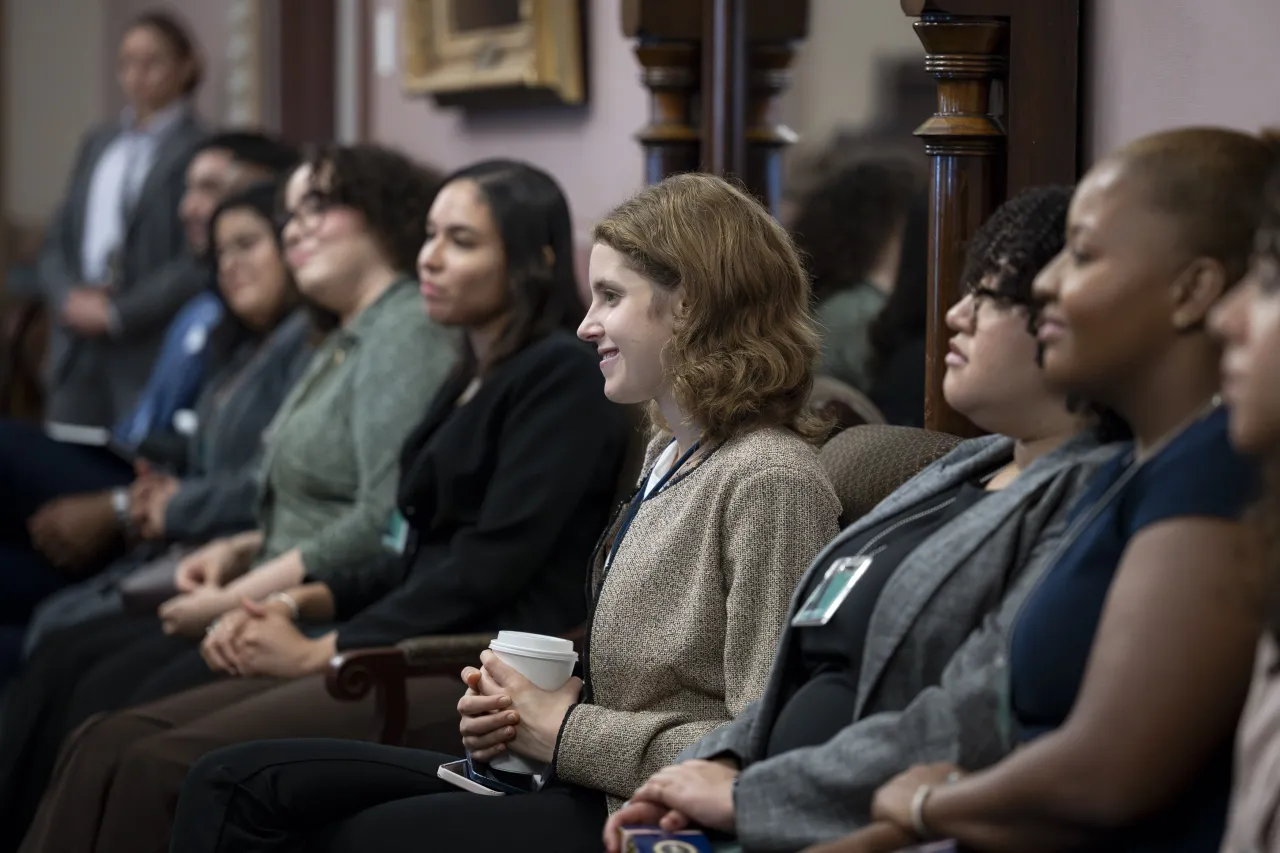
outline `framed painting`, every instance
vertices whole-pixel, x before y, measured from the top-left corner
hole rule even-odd
[[[544,102],[575,105],[586,102],[582,0],[402,0],[402,84],[405,91],[432,95],[441,103],[467,105]]]

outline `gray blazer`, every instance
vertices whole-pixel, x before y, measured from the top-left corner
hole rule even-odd
[[[905,559],[881,592],[869,624],[853,720],[830,742],[763,760],[794,642],[793,629],[784,631],[765,695],[735,719],[686,749],[680,760],[733,754],[744,766],[735,800],[738,837],[749,851],[791,851],[846,835],[867,823],[874,790],[898,773],[917,763],[947,761],[974,770],[995,762],[1011,751],[1011,738],[999,723],[1006,672],[1007,631],[1024,597],[1051,560],[1065,529],[1066,514],[1094,471],[1116,452],[1113,446],[1099,447],[1092,436],[1081,436],[1035,462],[1008,487],[989,496],[939,530]],[[966,441],[902,487],[839,536],[814,561],[791,603],[793,617],[809,577],[825,565],[829,554],[844,541],[961,483],[1001,467],[1010,457],[1013,441],[1000,436]]]
[[[257,521],[256,509],[262,457],[262,435],[314,354],[308,342],[311,325],[305,312],[300,311],[285,320],[264,342],[243,346],[205,387],[195,407],[199,426],[190,443],[188,472],[166,510],[165,525],[167,539],[202,542],[226,534],[255,528]]]
[[[120,325],[117,335],[99,340],[86,340],[55,323],[51,331],[47,372],[51,394],[56,398],[69,377],[82,375],[84,362],[99,363],[105,370],[114,409],[127,408],[145,384],[169,320],[195,292],[203,278],[192,276],[184,227],[177,214],[185,188],[185,172],[193,154],[207,134],[189,111],[164,135],[127,223],[118,286],[113,302]],[[58,311],[72,288],[82,283],[81,256],[87,201],[94,171],[104,152],[121,131],[120,121],[110,121],[90,131],[81,144],[66,192],[51,220],[37,266],[42,294],[52,311]],[[124,412],[112,411],[116,418]]]

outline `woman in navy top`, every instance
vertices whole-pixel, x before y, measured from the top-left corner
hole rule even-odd
[[[873,814],[886,823],[839,842],[841,851],[895,849],[912,837],[952,837],[966,847],[994,851],[1069,849],[1132,851],[1214,851],[1219,846],[1230,783],[1230,743],[1248,683],[1259,622],[1256,547],[1239,516],[1256,492],[1256,469],[1231,450],[1224,412],[1216,407],[1219,351],[1204,326],[1217,299],[1244,273],[1261,211],[1260,189],[1274,156],[1258,138],[1227,130],[1193,129],[1141,138],[1095,166],[1080,185],[1069,212],[1066,248],[1037,279],[1036,292],[1047,302],[1037,324],[1046,375],[1064,389],[1113,409],[1131,426],[1135,442],[1107,469],[1076,508],[1066,544],[1015,622],[1010,645],[1010,724],[1022,747],[998,765],[967,778],[948,764],[915,767],[877,792]]]

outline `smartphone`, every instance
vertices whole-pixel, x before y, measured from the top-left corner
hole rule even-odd
[[[466,791],[485,796],[501,797],[506,795],[502,792],[493,790],[470,779],[467,775],[466,759],[443,764],[438,769],[437,774],[438,778]]]

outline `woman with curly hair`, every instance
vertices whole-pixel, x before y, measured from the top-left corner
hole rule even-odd
[[[698,738],[732,719],[762,691],[792,590],[803,568],[837,529],[838,503],[818,465],[812,443],[825,429],[804,412],[818,346],[809,314],[809,282],[788,237],[756,201],[718,178],[690,174],[667,179],[626,201],[595,227],[590,266],[592,304],[578,334],[596,346],[607,398],[621,404],[648,404],[655,431],[638,491],[601,543],[592,561],[584,676],[554,691],[540,689],[486,651],[477,667],[465,670],[461,731],[474,768],[506,752],[554,767],[540,790],[492,798],[461,791],[437,778],[437,767],[454,759],[445,754],[343,742],[302,740],[252,744],[215,753],[193,768],[180,804],[173,844],[182,851],[348,850],[507,849],[595,851],[607,815],[640,781]]]
[[[207,681],[212,675],[199,659],[196,639],[215,618],[248,600],[259,600],[309,579],[376,585],[396,576],[396,567],[385,562],[381,540],[394,500],[398,468],[397,450],[446,376],[455,356],[452,336],[426,318],[410,275],[438,177],[397,153],[372,145],[320,148],[293,172],[284,189],[281,237],[287,262],[303,298],[330,316],[331,329],[265,433],[256,530],[210,543],[180,564],[175,583],[182,592],[162,606],[157,617],[109,616],[50,634],[34,654],[14,690],[13,701],[26,703],[28,710],[6,709],[10,718],[32,719],[35,730],[4,730],[13,748],[3,781],[5,823],[22,828],[52,769],[57,748],[66,734],[90,716]]]

